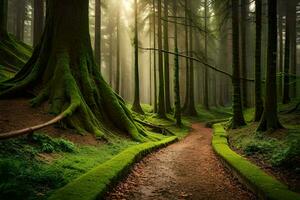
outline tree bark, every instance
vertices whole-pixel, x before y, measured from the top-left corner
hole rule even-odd
[[[276,71],[277,49],[277,1],[269,0],[268,1],[268,45],[267,62],[268,60],[267,66],[267,70],[265,94],[266,94],[263,114],[257,130],[260,131],[266,131],[270,130],[272,131],[277,129],[282,128],[282,126],[279,121],[277,113],[277,99],[276,80]]]
[[[255,112],[254,121],[258,122],[261,118],[263,111],[262,89],[261,86],[262,86],[261,79],[261,48],[262,28],[262,0],[257,0],[255,1],[256,9],[256,42],[255,61]]]
[[[18,0],[17,5],[17,14],[16,12],[17,17],[16,20],[17,24],[16,29],[17,27],[16,32],[16,37],[19,41],[23,41],[24,39],[24,28],[25,12],[25,0]]]
[[[94,52],[96,64],[99,66],[99,67],[101,73],[101,13],[101,0],[95,0],[95,29]]]
[[[203,104],[205,109],[208,110],[209,110],[209,88],[208,90],[209,84],[208,82],[209,74],[208,70],[205,66],[204,73],[204,91],[203,96],[204,100]],[[208,15],[207,13],[208,5],[207,0],[205,0],[204,3],[205,3],[204,8],[205,13],[204,20],[205,31],[204,33],[205,37],[204,44],[205,42],[204,47],[205,61],[207,64],[208,58],[208,46],[207,25],[207,19]]]
[[[246,124],[244,118],[242,109],[241,92],[240,74],[239,57],[239,17],[238,10],[239,1],[237,0],[233,0],[231,1],[232,13],[232,31],[233,61],[233,72],[232,76],[233,92],[233,115],[231,127],[232,128],[234,129],[242,126]]]
[[[34,20],[33,41],[33,46],[35,47],[39,42],[42,36],[44,24],[44,0],[34,0]]]
[[[157,54],[155,50],[153,53],[153,62],[154,64],[153,69],[154,85],[154,113],[157,113],[158,109],[157,98],[157,58]],[[156,39],[157,41],[156,32],[156,13],[155,8],[156,8],[155,4],[155,0],[153,0],[153,18],[153,38],[154,48],[156,48]]]
[[[190,62],[188,58],[186,58],[186,72],[185,89],[185,100],[183,108],[184,111],[187,107],[189,99],[189,91],[190,93],[189,86],[189,78],[190,78],[189,74],[190,69],[189,62]],[[189,23],[188,6],[188,0],[185,0],[185,44],[187,57],[189,54],[188,55],[189,48],[189,32],[188,27]]]

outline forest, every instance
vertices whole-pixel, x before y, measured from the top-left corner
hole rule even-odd
[[[7,200],[167,200],[200,199],[223,200],[252,200],[257,199],[280,200],[300,200],[300,58],[300,0],[43,0],[0,0],[0,200]]]

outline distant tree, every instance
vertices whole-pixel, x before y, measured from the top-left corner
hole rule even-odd
[[[164,77],[165,83],[165,98],[166,108],[166,112],[171,112],[170,90],[170,78],[169,53],[166,53],[169,51],[169,28],[168,24],[169,6],[168,0],[164,0],[164,20],[163,24],[164,42],[164,50],[167,51],[165,54],[164,52],[164,71],[165,79]]]
[[[264,111],[260,122],[257,130],[260,131],[277,130],[275,129],[283,128],[279,121],[277,113],[277,100],[276,81],[276,77],[277,43],[277,1],[269,0],[268,1],[268,55],[266,82]]]
[[[23,41],[24,39],[24,30],[25,14],[25,10],[26,4],[25,0],[18,0],[16,3],[17,8],[16,17],[16,23],[17,21],[16,28],[16,37],[19,41]]]
[[[134,28],[134,87],[135,85],[134,94],[134,100],[132,108],[132,110],[138,113],[143,114],[144,114],[140,104],[140,92],[139,73],[139,56],[138,49],[139,51],[138,42],[139,44],[138,35],[138,7],[137,0],[134,0],[134,19],[135,23]]]
[[[184,25],[185,27],[185,41],[186,55],[188,55],[189,45],[189,31],[188,27],[189,23],[188,8],[188,0],[186,0],[184,1],[185,19]],[[186,58],[186,72],[185,89],[185,99],[183,108],[183,112],[185,110],[188,104],[189,94],[189,77],[190,79],[189,72],[189,62],[190,62],[189,58]]]
[[[94,48],[94,52],[96,64],[99,66],[100,71],[101,73],[101,18],[102,20],[101,16],[102,12],[101,11],[101,0],[95,0],[95,31]]]
[[[120,53],[120,21],[120,5],[117,5],[117,20],[116,31],[117,37],[116,46],[116,77],[115,90],[117,94],[120,94],[120,76],[121,70]]]
[[[239,0],[231,0],[232,16],[232,43],[233,51],[232,49],[233,55],[233,72],[232,76],[233,92],[233,116],[231,124],[231,128],[235,129],[246,124],[244,118],[242,109],[241,94],[240,72],[239,57],[239,4]]]
[[[157,53],[155,50],[153,53],[153,69],[154,93],[154,103],[153,101],[154,107],[154,112],[156,113],[158,109],[157,98]],[[156,42],[157,38],[156,33],[156,11],[155,0],[153,0],[152,5],[153,24],[153,42],[154,50],[156,47]]]
[[[205,0],[204,3],[204,47],[204,57],[206,64],[208,61],[208,29],[207,25],[208,17],[208,4],[207,0]],[[208,110],[209,110],[209,88],[208,90],[209,84],[209,79],[208,81],[209,75],[208,69],[209,68],[205,67],[204,72],[204,87],[203,100],[204,98],[203,104],[205,109]]]

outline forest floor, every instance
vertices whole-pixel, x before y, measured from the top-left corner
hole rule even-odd
[[[255,199],[255,196],[244,188],[224,167],[221,162],[214,153],[211,146],[212,134],[212,130],[199,123],[194,123],[188,136],[181,141],[148,156],[134,166],[132,171],[125,180],[118,185],[111,193],[108,193],[106,199],[111,200],[128,199],[132,200],[137,199],[151,200],[178,199],[220,199],[224,200],[239,199],[244,200],[251,199]]]

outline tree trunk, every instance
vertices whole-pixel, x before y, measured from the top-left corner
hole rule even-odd
[[[95,0],[95,29],[94,52],[96,64],[99,66],[100,71],[101,73],[101,0]]]
[[[233,57],[233,72],[232,76],[233,92],[233,115],[231,127],[232,128],[234,129],[242,126],[246,124],[244,118],[242,109],[241,94],[240,72],[239,59],[239,17],[238,10],[239,1],[237,0],[233,0],[231,1],[232,13],[232,35]]]
[[[189,19],[188,12],[188,2],[189,1],[185,0],[185,40],[186,54],[188,57],[189,45],[189,33],[188,28],[189,22],[188,24]],[[186,58],[186,73],[185,88],[186,92],[185,93],[185,100],[183,108],[184,111],[187,107],[189,99],[189,77],[189,70],[190,72],[189,62],[190,62],[188,58]]]
[[[291,77],[291,88],[290,86],[291,92],[291,97],[294,98],[296,97],[296,81],[297,81],[295,77],[296,77],[297,61],[297,48],[296,39],[297,35],[296,12],[296,2],[297,1],[293,0],[289,3],[291,4],[289,11],[291,16],[290,21],[290,61],[291,73],[290,71]]]
[[[262,0],[257,0],[255,1],[256,5],[256,42],[255,61],[255,112],[254,121],[258,122],[261,118],[263,111],[262,88],[261,90],[261,86],[262,84],[261,81],[261,48],[262,28]]]
[[[248,1],[246,0],[241,0],[241,42],[241,65],[242,77],[247,77],[247,50],[246,52],[247,44],[247,30],[246,32],[247,26],[246,27],[247,22],[247,14],[248,10],[247,9]],[[243,80],[245,81],[242,81],[242,102],[244,107],[247,108],[248,106],[248,92],[247,81]]]
[[[168,53],[164,53],[164,61],[165,83],[165,95],[166,111],[167,113],[171,112],[170,91],[170,77],[169,72],[170,74],[169,63],[169,55]],[[164,36],[164,49],[165,51],[169,51],[169,33],[168,28],[169,30],[168,23],[168,12],[169,8],[168,4],[168,0],[164,0],[164,17],[165,19],[163,24],[164,32],[163,30]]]
[[[26,90],[34,91],[37,96],[31,101],[32,105],[37,106],[44,102],[48,102],[50,113],[62,116],[64,124],[68,127],[73,128],[82,133],[93,133],[98,137],[109,139],[115,134],[121,132],[126,132],[137,141],[144,141],[149,140],[150,136],[138,126],[135,123],[123,100],[116,94],[112,90],[102,77],[96,64],[93,55],[89,32],[88,1],[84,0],[78,0],[75,2],[72,0],[50,0],[47,6],[47,16],[44,33],[40,43],[36,47],[32,57],[26,65],[17,73],[15,77],[5,82],[0,85],[0,97],[3,98],[23,94]]]
[[[16,29],[17,27],[16,33],[16,37],[19,41],[23,41],[24,39],[24,28],[25,12],[25,0],[18,0],[17,5],[17,17],[16,22],[17,20],[17,24]]]
[[[283,91],[282,85],[283,81],[282,77],[283,71],[283,17],[280,13],[278,22],[279,28],[278,26],[279,36],[279,64],[277,65],[279,65],[278,69],[279,67],[279,72],[280,72],[278,88],[279,93],[278,96],[281,97],[282,97],[282,89]]]
[[[137,0],[134,0],[135,18],[134,38],[134,67],[134,83],[135,87],[134,92],[134,100],[132,108],[132,110],[138,113],[143,114],[144,114],[140,104],[140,94],[139,75],[139,63],[138,44],[138,9]]]
[[[33,39],[33,46],[35,47],[39,42],[42,36],[44,24],[44,0],[34,0],[34,22]]]
[[[117,48],[116,59],[116,81],[115,90],[117,94],[120,94],[120,74],[121,70],[120,59],[120,9],[118,8],[120,8],[118,5],[117,18],[117,28],[116,26],[117,30],[116,32],[117,36],[117,40],[116,43],[117,45],[116,50]]]
[[[277,114],[277,98],[276,81],[276,77],[277,43],[277,1],[269,0],[268,1],[268,51],[267,58],[268,56],[266,83],[266,90],[265,94],[266,94],[265,100],[264,111],[260,122],[257,130],[260,131],[275,130],[282,127],[279,121]]]
[[[181,111],[180,92],[179,71],[179,56],[177,55],[175,55],[174,60],[174,106],[174,117],[176,120],[176,124],[177,126],[181,126],[182,125],[181,116]],[[173,7],[174,5],[174,12],[175,20],[174,18],[175,23],[174,24],[174,43],[175,53],[177,54],[179,53],[178,48],[178,35],[177,18],[177,0],[174,0]]]
[[[158,109],[158,115],[162,118],[166,118],[165,97],[165,93],[164,88],[165,90],[164,83],[164,76],[163,61],[162,42],[162,30],[161,17],[162,11],[161,4],[161,0],[158,0],[158,46],[159,52],[158,56],[159,66],[159,90]]]
[[[6,35],[7,33],[7,23],[8,7],[8,0],[2,0],[2,2],[0,4],[0,33],[1,39],[5,33]]]
[[[158,109],[157,100],[157,61],[156,63],[157,54],[155,50],[153,53],[153,59],[154,59],[153,63],[154,67],[153,65],[154,88],[154,113],[157,113]],[[155,4],[155,0],[153,0],[153,32],[153,37],[154,49],[156,49],[156,17],[156,13],[155,8],[156,8]]]
[[[291,65],[290,58],[290,53],[291,41],[290,43],[291,36],[290,32],[291,28],[291,19],[292,15],[290,10],[291,8],[292,3],[289,1],[287,1],[286,4],[286,32],[285,49],[284,68],[284,79],[283,94],[283,98],[282,100],[283,104],[286,104],[290,102],[290,90],[289,92],[290,86],[289,88],[290,80],[290,76],[289,78],[290,70],[290,63]]]
[[[204,70],[204,91],[203,96],[204,100],[203,104],[205,109],[208,110],[209,110],[209,94],[208,83],[209,73],[207,67],[205,67]],[[205,47],[204,51],[205,57],[204,57],[206,64],[208,60],[208,46],[207,25],[207,19],[208,15],[207,13],[208,5],[207,0],[205,0],[204,10],[205,10],[204,22],[205,26],[204,35],[205,35],[205,39],[204,43]]]

